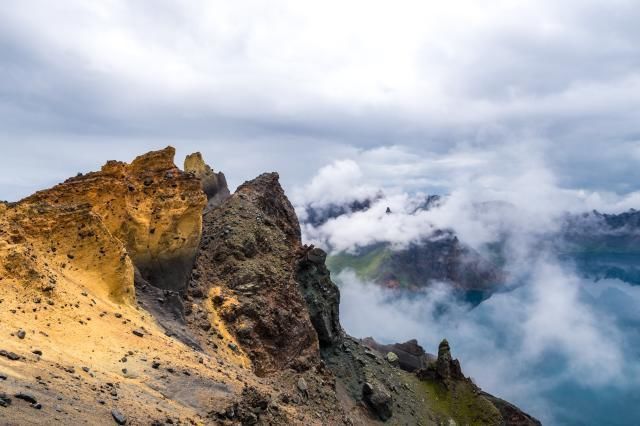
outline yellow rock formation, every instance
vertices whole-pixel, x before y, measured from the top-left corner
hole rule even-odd
[[[110,161],[98,172],[80,175],[50,189],[36,193],[18,204],[43,204],[53,206],[67,206],[87,203],[110,233],[123,243],[134,264],[148,281],[161,288],[175,289],[184,285],[191,269],[202,231],[202,211],[207,201],[201,188],[199,179],[178,169],[174,164],[175,148],[169,147],[163,150],[152,152],[136,158],[131,164]]]

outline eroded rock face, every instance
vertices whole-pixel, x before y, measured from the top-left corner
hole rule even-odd
[[[53,205],[43,200],[34,199],[9,206],[4,205],[0,206],[0,277],[18,282],[25,286],[48,293],[55,291],[58,281],[62,279],[71,279],[96,293],[118,302],[131,302],[134,298],[133,284],[134,268],[123,244],[110,233],[98,215],[93,212],[90,204],[71,204],[61,203]]]
[[[203,157],[199,151],[186,157],[184,165],[185,172],[193,174],[201,181],[201,185],[203,190],[207,196],[208,201],[207,206],[207,210],[217,207],[231,196],[224,173],[220,172],[214,172],[212,168],[204,162]]]
[[[53,206],[89,205],[92,212],[98,216],[108,231],[124,244],[129,255],[144,278],[156,287],[173,290],[184,288],[191,270],[201,235],[202,221],[202,210],[207,202],[200,186],[200,181],[191,174],[180,171],[174,164],[175,148],[169,147],[163,150],[151,152],[136,158],[131,164],[110,160],[100,171],[74,177],[50,189],[39,192],[21,202],[21,204],[41,204]]]
[[[500,412],[503,418],[503,424],[506,426],[541,426],[541,422],[532,416],[522,411],[522,410],[510,403],[485,392],[480,392],[481,395],[492,403]]]
[[[368,382],[363,385],[363,398],[379,418],[383,421],[385,421],[391,418],[393,413],[393,400],[389,391],[381,383],[370,383]]]
[[[325,264],[327,254],[323,250],[309,246],[305,246],[300,250],[296,268],[296,279],[303,296],[306,302],[313,325],[317,333],[320,344],[324,347],[332,346],[341,342],[343,334],[339,319],[340,293],[338,287],[330,280],[330,273]]]
[[[213,298],[213,315],[219,316],[252,360],[257,373],[261,374],[286,368],[305,369],[319,360],[319,347],[317,334],[313,328],[305,302],[299,290],[296,278],[295,264],[300,246],[300,229],[294,210],[281,187],[276,173],[268,173],[242,185],[224,204],[205,215],[203,236],[190,285],[190,295],[197,300],[205,295]]]

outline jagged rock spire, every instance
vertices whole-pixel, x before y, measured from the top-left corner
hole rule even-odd
[[[447,379],[451,377],[451,355],[449,343],[446,339],[443,339],[439,345],[438,352],[438,357],[436,363],[436,370],[440,377]]]
[[[196,152],[186,157],[184,164],[184,168],[185,172],[195,175],[201,182],[202,188],[208,199],[207,210],[217,207],[230,197],[230,193],[224,173],[220,172],[215,172],[210,166],[206,164],[200,152]]]

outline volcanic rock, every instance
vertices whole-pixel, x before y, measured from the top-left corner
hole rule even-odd
[[[133,297],[133,266],[121,241],[115,238],[89,204],[77,204],[75,200],[70,200],[64,204],[54,196],[44,191],[7,208],[0,216],[0,229],[10,232],[0,231],[0,275],[23,285],[46,292],[54,291],[59,280],[68,278],[80,283],[91,289],[94,294],[104,295],[116,301],[130,301]],[[74,248],[77,254],[72,261],[65,253]]]
[[[306,302],[313,325],[317,333],[321,346],[330,346],[340,343],[343,333],[339,320],[340,293],[338,287],[330,280],[330,273],[325,264],[326,254],[323,250],[309,246],[305,246],[300,250],[296,268],[296,279],[303,296]]]
[[[413,339],[403,343],[398,343],[390,345],[384,345],[380,344],[370,337],[363,339],[363,343],[368,347],[377,351],[382,354],[386,354],[393,353],[398,359],[398,365],[404,370],[410,372],[425,368],[429,365],[429,363],[437,359],[434,355],[426,353],[424,349],[418,344],[417,340]]]
[[[119,425],[126,425],[127,423],[127,417],[117,409],[113,409],[111,412],[113,418],[115,422]]]
[[[276,173],[268,173],[242,185],[223,205],[206,213],[204,220],[204,230],[192,280],[210,285],[204,292],[225,301],[218,306],[213,306],[216,316],[220,316],[252,360],[257,373],[262,374],[288,367],[304,369],[319,358],[318,338],[309,318],[307,307],[295,279],[295,258],[300,246],[300,228],[294,210],[281,187]]]
[[[2,356],[11,360],[16,361],[14,360],[19,360],[21,357],[18,355],[12,352],[4,350],[0,350],[0,356]]]
[[[207,210],[217,207],[231,196],[224,173],[220,172],[216,173],[210,166],[205,163],[200,152],[197,152],[186,157],[184,164],[184,168],[185,172],[190,173],[200,179],[202,188],[207,196],[208,201],[207,206]]]
[[[386,421],[392,417],[393,400],[389,392],[380,384],[376,383],[373,384],[368,382],[363,385],[363,389],[362,391],[364,399],[381,420]]]
[[[537,419],[519,409],[519,408],[508,402],[485,392],[480,392],[481,395],[492,403],[500,412],[504,420],[504,424],[510,426],[541,426],[542,423]]]
[[[54,416],[43,421],[70,424],[105,424],[109,415],[119,424],[157,423],[154,419],[180,424],[372,424],[374,417],[393,420],[394,424],[444,424],[453,419],[460,424],[476,424],[475,419],[490,419],[482,424],[504,424],[503,420],[519,418],[510,407],[498,401],[493,405],[466,381],[456,381],[457,373],[448,348],[442,347],[441,364],[433,363],[433,377],[449,376],[452,388],[420,381],[417,376],[395,368],[356,340],[345,335],[339,323],[339,291],[331,281],[323,249],[301,245],[299,222],[274,173],[266,174],[242,185],[234,195],[203,209],[220,191],[211,191],[217,184],[200,156],[191,157],[186,174],[174,167],[172,147],[138,157],[130,164],[109,161],[100,172],[79,175],[51,189],[40,192],[17,203],[0,203],[0,330],[5,337],[19,329],[30,330],[28,346],[20,350],[47,354],[47,363],[32,355],[23,362],[11,363],[10,389],[32,389],[34,377],[40,393],[63,402],[40,414],[37,400],[2,410],[1,418],[11,424],[39,424],[43,414]],[[25,345],[17,339],[8,339],[0,355],[13,361],[25,359],[10,351]],[[457,382],[481,402],[468,408],[466,397],[458,401]],[[103,408],[111,398],[119,406],[111,413]],[[433,385],[441,387],[441,403],[434,401]],[[0,394],[0,405],[9,405],[11,398]],[[77,374],[71,362],[82,368],[87,374]]]
[[[184,287],[192,266],[201,233],[202,219],[201,213],[206,201],[201,189],[199,180],[191,174],[180,171],[173,162],[176,149],[169,147],[137,157],[131,164],[110,160],[100,171],[72,178],[48,190],[39,192],[23,200],[20,204],[45,206],[49,209],[55,206],[72,209],[84,203],[88,205],[85,214],[95,214],[108,232],[124,244],[124,248],[144,277],[155,286],[166,289],[176,289]],[[76,240],[88,239],[92,241],[103,241],[98,231],[86,226],[76,232]],[[88,255],[79,249],[74,251],[74,261],[78,260],[78,255]],[[114,251],[102,246],[101,254]],[[58,246],[57,251],[70,253],[69,249],[63,250]],[[63,239],[59,237],[52,240],[60,243]],[[56,225],[64,225],[55,217]],[[83,225],[86,220],[75,221]]]
[[[0,392],[0,407],[7,407],[10,405],[11,405],[12,400],[11,399],[6,393]]]
[[[448,386],[453,381],[466,380],[461,370],[460,364],[458,360],[452,358],[449,344],[447,340],[443,339],[439,345],[437,360],[429,365],[426,369],[419,370],[416,374],[421,378],[429,380],[436,380]]]
[[[20,399],[33,404],[37,403],[37,399],[32,394],[24,392],[20,392],[15,395],[14,394],[15,398]]]
[[[398,365],[399,363],[399,359],[397,355],[396,354],[392,352],[388,352],[385,358],[390,364],[394,365]]]

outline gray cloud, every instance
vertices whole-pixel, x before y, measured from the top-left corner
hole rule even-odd
[[[461,241],[483,252],[489,243],[503,242],[507,286],[474,309],[457,299],[447,285],[435,283],[418,293],[402,293],[365,282],[348,270],[333,277],[342,289],[341,318],[348,332],[361,337],[372,336],[387,343],[417,338],[434,352],[438,341],[446,336],[467,372],[484,388],[517,403],[548,424],[629,424],[639,413],[633,402],[640,374],[636,360],[628,354],[637,352],[637,306],[640,288],[618,281],[593,282],[583,278],[569,261],[559,259],[555,246],[564,213],[596,209],[620,212],[640,203],[640,191],[624,194],[562,188],[542,149],[524,141],[490,151],[470,147],[424,158],[405,147],[394,146],[361,151],[347,160],[338,160],[320,170],[310,183],[294,192],[299,211],[308,205],[318,208],[334,203],[343,203],[382,192],[386,195],[374,202],[369,210],[342,215],[317,227],[307,223],[302,227],[305,240],[335,251],[353,250],[383,241],[398,249],[432,236],[435,229],[453,229]],[[442,186],[448,194],[436,208],[415,210],[425,195],[406,188],[418,177],[440,176],[442,181],[422,181],[420,187]],[[621,407],[617,419],[607,419],[613,407]]]
[[[244,162],[214,158],[212,164],[240,182],[260,170],[280,169],[286,183],[305,180],[334,154],[394,144],[409,146],[418,155],[444,154],[465,145],[488,151],[524,138],[540,146],[563,186],[636,191],[640,176],[636,163],[639,131],[640,79],[638,72],[638,9],[631,0],[607,3],[575,1],[549,2],[496,3],[490,6],[462,0],[450,3],[405,1],[389,6],[360,3],[324,2],[320,5],[294,2],[245,6],[223,2],[111,2],[108,6],[70,0],[55,4],[36,0],[7,4],[0,13],[0,142],[4,152],[0,166],[7,168],[28,149],[42,150],[46,144],[70,141],[57,149],[66,151],[57,165],[23,163],[25,180],[13,184],[5,177],[0,198],[16,198],[46,181],[33,177],[40,174],[64,177],[90,161],[83,159],[107,144],[115,156],[171,144],[243,158]],[[81,151],[71,149],[76,143],[85,145]]]
[[[544,424],[632,424],[640,413],[634,397],[640,373],[634,359],[628,356],[639,342],[634,333],[625,328],[640,321],[636,308],[640,295],[637,287],[616,281],[589,283],[578,280],[571,271],[547,261],[533,261],[529,270],[532,274],[527,284],[511,292],[498,294],[473,310],[458,302],[446,285],[436,285],[420,294],[404,296],[360,280],[351,273],[345,271],[335,278],[342,284],[341,316],[343,324],[350,333],[359,337],[373,336],[380,341],[388,343],[417,338],[428,351],[435,352],[439,341],[445,336],[451,343],[454,355],[461,360],[464,373],[470,376],[484,389],[512,401],[542,420]],[[615,416],[610,415],[614,406],[617,411]]]

